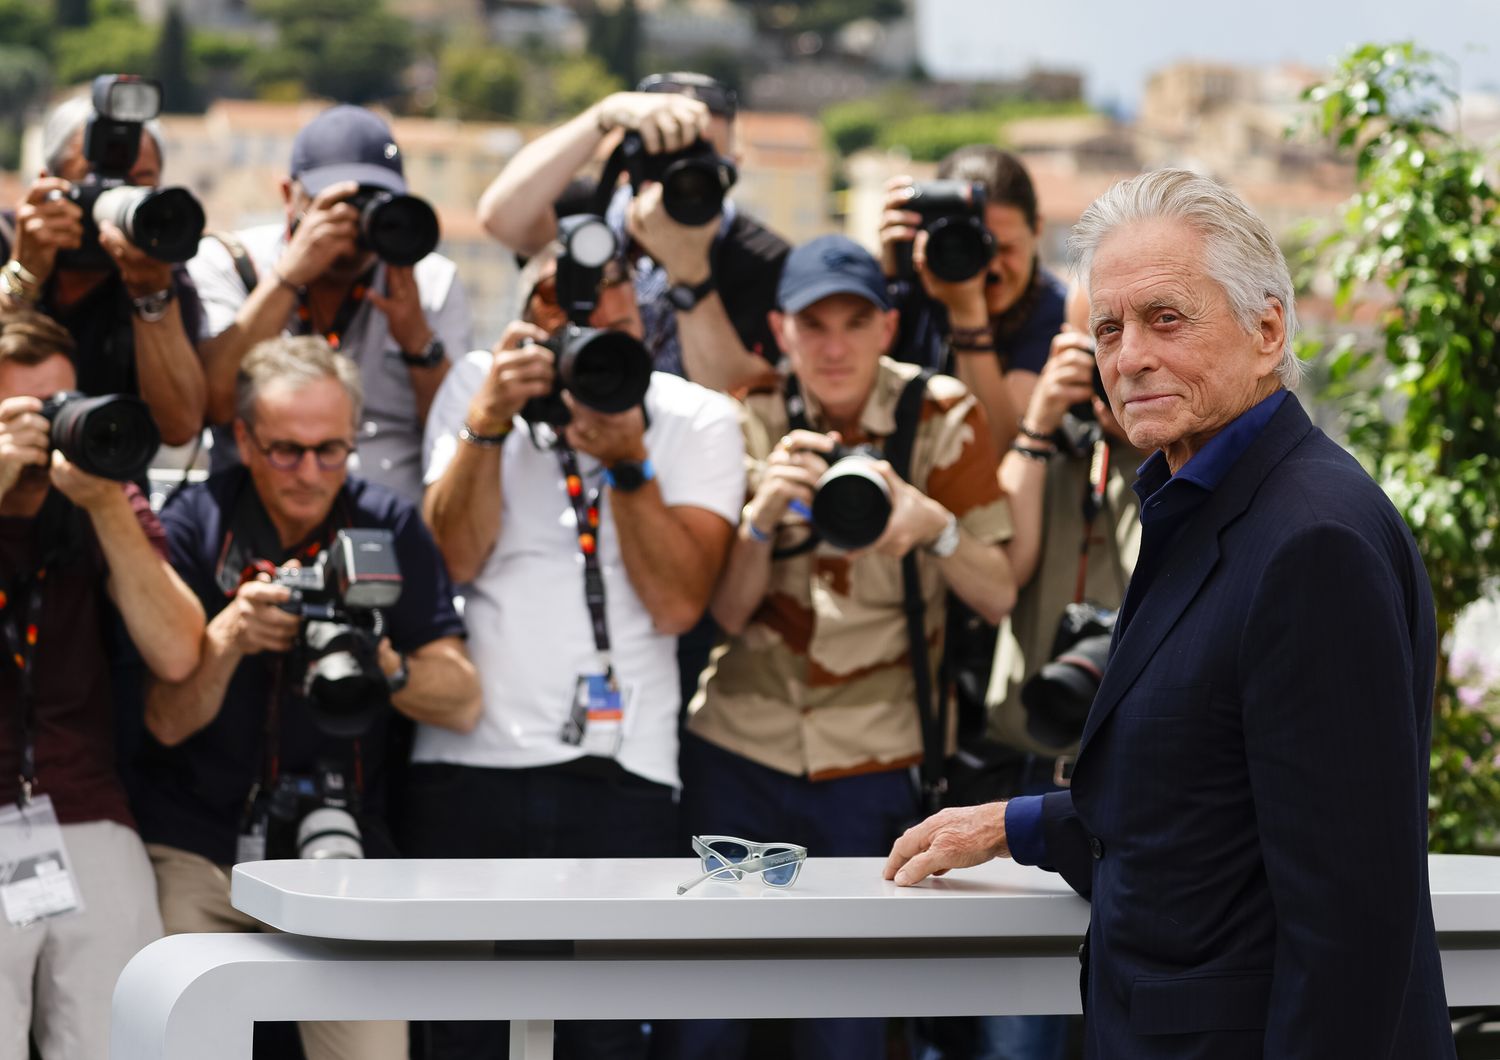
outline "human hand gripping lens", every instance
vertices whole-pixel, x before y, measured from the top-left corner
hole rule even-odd
[[[765,886],[784,888],[791,886],[796,880],[807,857],[806,847],[785,843],[756,843],[730,836],[694,836],[692,841],[695,852],[700,856],[704,871],[701,875],[678,886],[676,894],[681,895],[704,881],[711,879],[728,882],[742,880],[746,874],[759,874]]]

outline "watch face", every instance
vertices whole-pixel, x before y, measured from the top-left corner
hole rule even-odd
[[[686,311],[692,309],[696,304],[698,300],[694,293],[693,289],[684,285],[675,285],[668,289],[668,298],[675,308]]]
[[[624,492],[631,492],[641,487],[646,481],[643,467],[640,463],[633,461],[621,461],[610,468],[610,473],[615,489]]]

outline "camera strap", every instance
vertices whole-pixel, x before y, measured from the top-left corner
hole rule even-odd
[[[343,337],[362,305],[374,280],[376,266],[372,266],[356,279],[344,296],[328,329],[320,333],[334,351],[340,350]],[[317,330],[314,324],[308,295],[305,288],[298,293],[297,317],[302,327],[302,334],[312,334]]]
[[[1110,447],[1101,430],[1093,440],[1089,471],[1089,477],[1083,500],[1083,528],[1080,546],[1079,566],[1073,603],[1084,603],[1090,547],[1094,524],[1106,501],[1110,455]]]
[[[586,491],[575,451],[559,435],[555,446],[569,501],[575,515],[578,546],[584,562],[585,601],[589,611],[596,650],[607,659],[611,650],[605,605],[605,587],[598,557],[599,509],[603,486],[596,488],[590,496]]]

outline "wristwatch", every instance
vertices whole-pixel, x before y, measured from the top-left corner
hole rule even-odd
[[[616,492],[627,493],[634,492],[655,478],[655,469],[649,458],[644,461],[622,460],[605,469],[602,478],[604,483]]]
[[[442,363],[445,357],[445,347],[439,336],[433,335],[419,353],[411,354],[401,350],[400,356],[403,363],[409,367],[424,368],[433,368]]]
[[[175,296],[175,292],[170,286],[159,291],[131,299],[136,315],[143,321],[149,323],[159,322],[165,317],[168,307]]]
[[[388,691],[392,694],[398,693],[405,688],[409,680],[409,673],[407,663],[407,656],[404,652],[399,657],[399,664],[398,669],[387,677]]]
[[[667,298],[676,309],[683,312],[690,311],[715,289],[714,279],[711,274],[707,279],[695,286],[680,283],[672,285],[667,291]]]
[[[945,559],[953,555],[960,543],[960,529],[957,517],[949,512],[947,523],[939,534],[932,542],[925,546],[925,550],[930,554],[939,559]]]

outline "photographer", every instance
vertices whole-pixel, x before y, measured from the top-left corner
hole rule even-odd
[[[30,187],[14,213],[0,214],[0,256],[9,256],[0,275],[0,309],[36,308],[61,323],[72,337],[78,389],[93,396],[108,393],[138,394],[149,406],[167,445],[188,443],[202,429],[206,402],[204,372],[193,344],[202,316],[197,293],[185,268],[156,259],[132,244],[120,228],[107,222],[98,226],[97,243],[105,252],[94,260],[77,260],[84,247],[86,227],[82,209],[67,193],[96,169],[85,153],[85,129],[98,116],[88,96],[64,101],[48,115],[43,128],[44,172]],[[141,127],[138,151],[125,179],[129,185],[154,187],[160,184],[163,162],[160,128],[154,120]]]
[[[700,619],[722,566],[743,495],[743,447],[732,401],[685,380],[650,370],[626,265],[616,258],[575,284],[572,262],[550,249],[527,263],[525,318],[507,328],[493,355],[476,352],[455,365],[438,396],[427,433],[431,459],[425,513],[451,570],[464,587],[472,650],[483,688],[484,712],[474,733],[462,738],[425,724],[418,729],[411,774],[410,852],[425,857],[665,857],[677,852],[678,724],[680,701],[675,655],[676,637]],[[612,405],[632,404],[620,412],[599,411],[607,396],[563,381],[578,337],[568,320],[609,329],[592,337],[616,347],[608,356],[631,360],[647,385]],[[559,1057],[639,1058],[647,1046],[638,1020],[557,1024]],[[508,1056],[503,1024],[431,1024],[428,1056],[434,1060]]]
[[[137,487],[89,475],[55,448],[43,401],[75,387],[72,340],[61,325],[33,311],[0,312],[0,627],[5,659],[0,664],[0,705],[0,864],[7,865],[0,941],[0,1054],[25,1057],[29,1032],[45,1058],[106,1056],[113,984],[132,955],[161,934],[154,882],[114,765],[115,707],[104,618],[113,605],[149,670],[164,680],[181,679],[197,665],[203,610],[166,561],[163,531]],[[34,862],[45,859],[60,863],[66,890],[37,894]],[[19,812],[30,827],[16,827]],[[11,843],[36,841],[22,850]]]
[[[162,512],[174,564],[210,614],[199,665],[185,680],[158,683],[147,692],[146,738],[134,790],[136,810],[155,870],[166,931],[255,931],[259,925],[229,904],[229,867],[238,860],[296,856],[305,837],[280,850],[273,830],[289,824],[295,832],[312,813],[334,808],[353,815],[353,850],[334,856],[395,856],[385,821],[385,758],[393,717],[385,702],[410,719],[467,733],[478,715],[478,687],[441,559],[415,508],[389,490],[347,474],[361,408],[357,368],[315,336],[272,339],[253,349],[242,363],[234,431],[243,464],[176,493]],[[330,626],[288,611],[311,615],[312,593],[289,589],[287,565],[332,568],[343,535],[367,528],[389,530],[401,580],[399,599],[379,612],[380,640],[356,655],[358,695],[318,691],[314,636]],[[327,1023],[301,1027],[309,1059],[406,1056],[405,1024]],[[341,623],[355,626],[355,579],[350,581]]]
[[[674,219],[662,182],[649,177],[602,189],[613,225],[632,240],[637,294],[643,320],[645,341],[659,371],[680,375],[718,391],[733,392],[764,377],[781,355],[766,321],[788,244],[724,199],[712,216],[688,224]],[[541,250],[556,235],[555,201],[607,141],[617,154],[631,136],[647,158],[662,158],[704,142],[720,176],[734,159],[736,95],[718,82],[698,73],[676,73],[647,76],[634,92],[615,93],[599,101],[578,116],[525,146],[504,168],[480,199],[480,219],[500,243],[525,256]]]
[[[981,405],[958,381],[883,357],[898,328],[880,268],[868,252],[844,237],[828,235],[793,250],[782,275],[774,324],[794,371],[795,395],[778,390],[750,394],[745,429],[751,468],[750,492],[725,572],[713,596],[711,612],[731,638],[714,659],[693,706],[683,750],[684,813],[693,833],[731,835],[804,845],[815,857],[876,855],[921,811],[910,768],[923,762],[929,736],[948,742],[919,711],[916,661],[931,680],[938,657],[912,658],[902,560],[913,556],[928,646],[942,643],[945,594],[950,589],[990,621],[998,621],[1014,603],[1014,579],[1003,547],[1012,530]],[[848,527],[825,521],[818,498],[833,485],[829,466],[835,445],[873,444],[890,458],[902,434],[910,445],[909,482],[887,463],[853,455],[854,475],[877,476],[889,500],[884,526]],[[797,1057],[861,1060],[886,1054],[882,1020],[819,1020],[799,1024],[793,1040]],[[700,1021],[670,1028],[679,1056],[731,1058],[745,1055],[744,1025]],[[851,551],[829,542],[835,524],[841,535],[861,529],[868,544]],[[831,517],[860,506],[835,504]]]
[[[236,376],[244,356],[256,343],[279,334],[319,334],[359,367],[365,398],[365,418],[358,426],[359,474],[420,503],[422,423],[451,360],[469,350],[471,321],[454,262],[430,249],[437,243],[437,219],[422,201],[407,195],[402,156],[385,121],[366,109],[341,104],[324,111],[299,131],[293,145],[289,178],[280,182],[286,221],[205,239],[190,265],[207,313],[201,349],[208,381],[208,413],[211,424],[226,424],[234,414]],[[370,232],[371,206],[396,196],[384,233],[396,245],[382,250],[379,232]],[[234,462],[235,445],[227,428],[215,431],[214,471]]]
[[[881,231],[884,270],[892,280],[896,307],[902,311],[901,355],[925,366],[951,371],[970,388],[985,408],[998,451],[1004,451],[1016,434],[1015,426],[1048,356],[1049,344],[1063,324],[1066,286],[1040,265],[1038,253],[1041,228],[1035,188],[1017,157],[988,145],[970,145],[954,151],[939,164],[938,179],[979,185],[985,198],[981,221],[992,242],[987,266],[963,280],[945,280],[935,273],[929,253],[931,238],[921,206],[923,186],[904,176],[889,181]],[[948,203],[951,219],[966,212]]]

